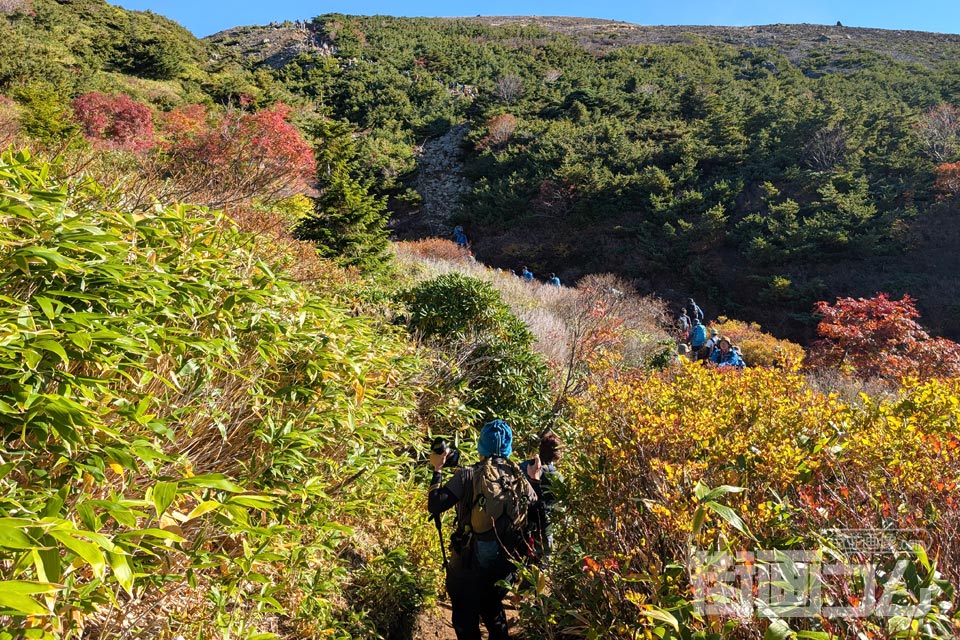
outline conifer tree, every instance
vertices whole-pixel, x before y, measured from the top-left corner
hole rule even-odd
[[[344,266],[353,266],[365,271],[375,271],[383,267],[387,260],[388,233],[386,229],[387,216],[385,200],[370,194],[368,186],[359,174],[356,148],[352,138],[353,130],[348,124],[329,120],[323,120],[311,124],[309,131],[314,138],[317,163],[317,182],[321,193],[314,201],[314,213],[302,221],[297,230],[298,238],[314,242],[320,255],[333,259]]]

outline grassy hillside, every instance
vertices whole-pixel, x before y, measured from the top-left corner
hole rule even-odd
[[[960,325],[948,300],[955,296],[952,263],[926,260],[940,242],[923,231],[950,217],[955,197],[934,184],[935,168],[957,158],[956,123],[945,134],[946,148],[930,146],[935,110],[960,103],[959,36],[806,25],[775,25],[749,28],[649,27],[612,22],[554,18],[412,19],[326,15],[300,30],[299,57],[258,54],[256,40],[282,41],[273,34],[285,27],[236,30],[211,38],[244,51],[255,66],[264,58],[287,89],[321,104],[333,117],[351,120],[364,134],[370,173],[384,187],[407,230],[418,202],[403,190],[413,184],[408,148],[464,119],[472,125],[465,146],[467,173],[473,186],[454,221],[466,225],[475,253],[487,262],[511,269],[526,263],[537,273],[556,272],[567,282],[589,273],[613,271],[677,303],[689,292],[705,302],[709,312],[753,317],[779,333],[808,338],[812,331],[811,303],[835,295],[914,294],[934,330],[958,336]]]

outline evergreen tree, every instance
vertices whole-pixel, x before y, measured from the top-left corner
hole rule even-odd
[[[298,238],[314,242],[320,255],[333,259],[342,265],[356,267],[367,272],[381,269],[388,260],[388,234],[386,227],[388,216],[384,199],[372,195],[365,181],[359,176],[360,171],[351,126],[327,119],[310,124],[309,131],[316,141],[317,175],[321,195],[314,199],[314,213],[302,221],[297,230]]]

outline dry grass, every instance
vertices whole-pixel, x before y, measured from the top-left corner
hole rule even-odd
[[[455,252],[456,244],[445,240],[432,240],[415,243],[405,242],[395,245],[396,258],[400,268],[418,282],[453,272],[461,273],[493,284],[516,316],[525,323],[536,339],[536,349],[552,362],[561,364],[569,361],[574,341],[576,317],[582,315],[586,295],[594,303],[605,297],[612,312],[630,328],[629,338],[623,346],[624,354],[638,364],[663,340],[669,340],[666,306],[660,299],[635,295],[627,283],[612,276],[589,276],[580,281],[576,287],[558,287],[537,281],[527,282],[509,272],[488,267],[469,258],[464,259]],[[425,245],[435,249],[430,251],[422,250]]]

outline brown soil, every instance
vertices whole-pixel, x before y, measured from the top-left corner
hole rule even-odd
[[[413,630],[413,640],[456,640],[456,635],[451,624],[451,610],[449,602],[441,602],[437,608],[422,611]],[[512,637],[520,638],[517,628],[517,611],[508,605],[506,609]],[[487,637],[486,631],[481,624],[481,631],[483,638]]]

